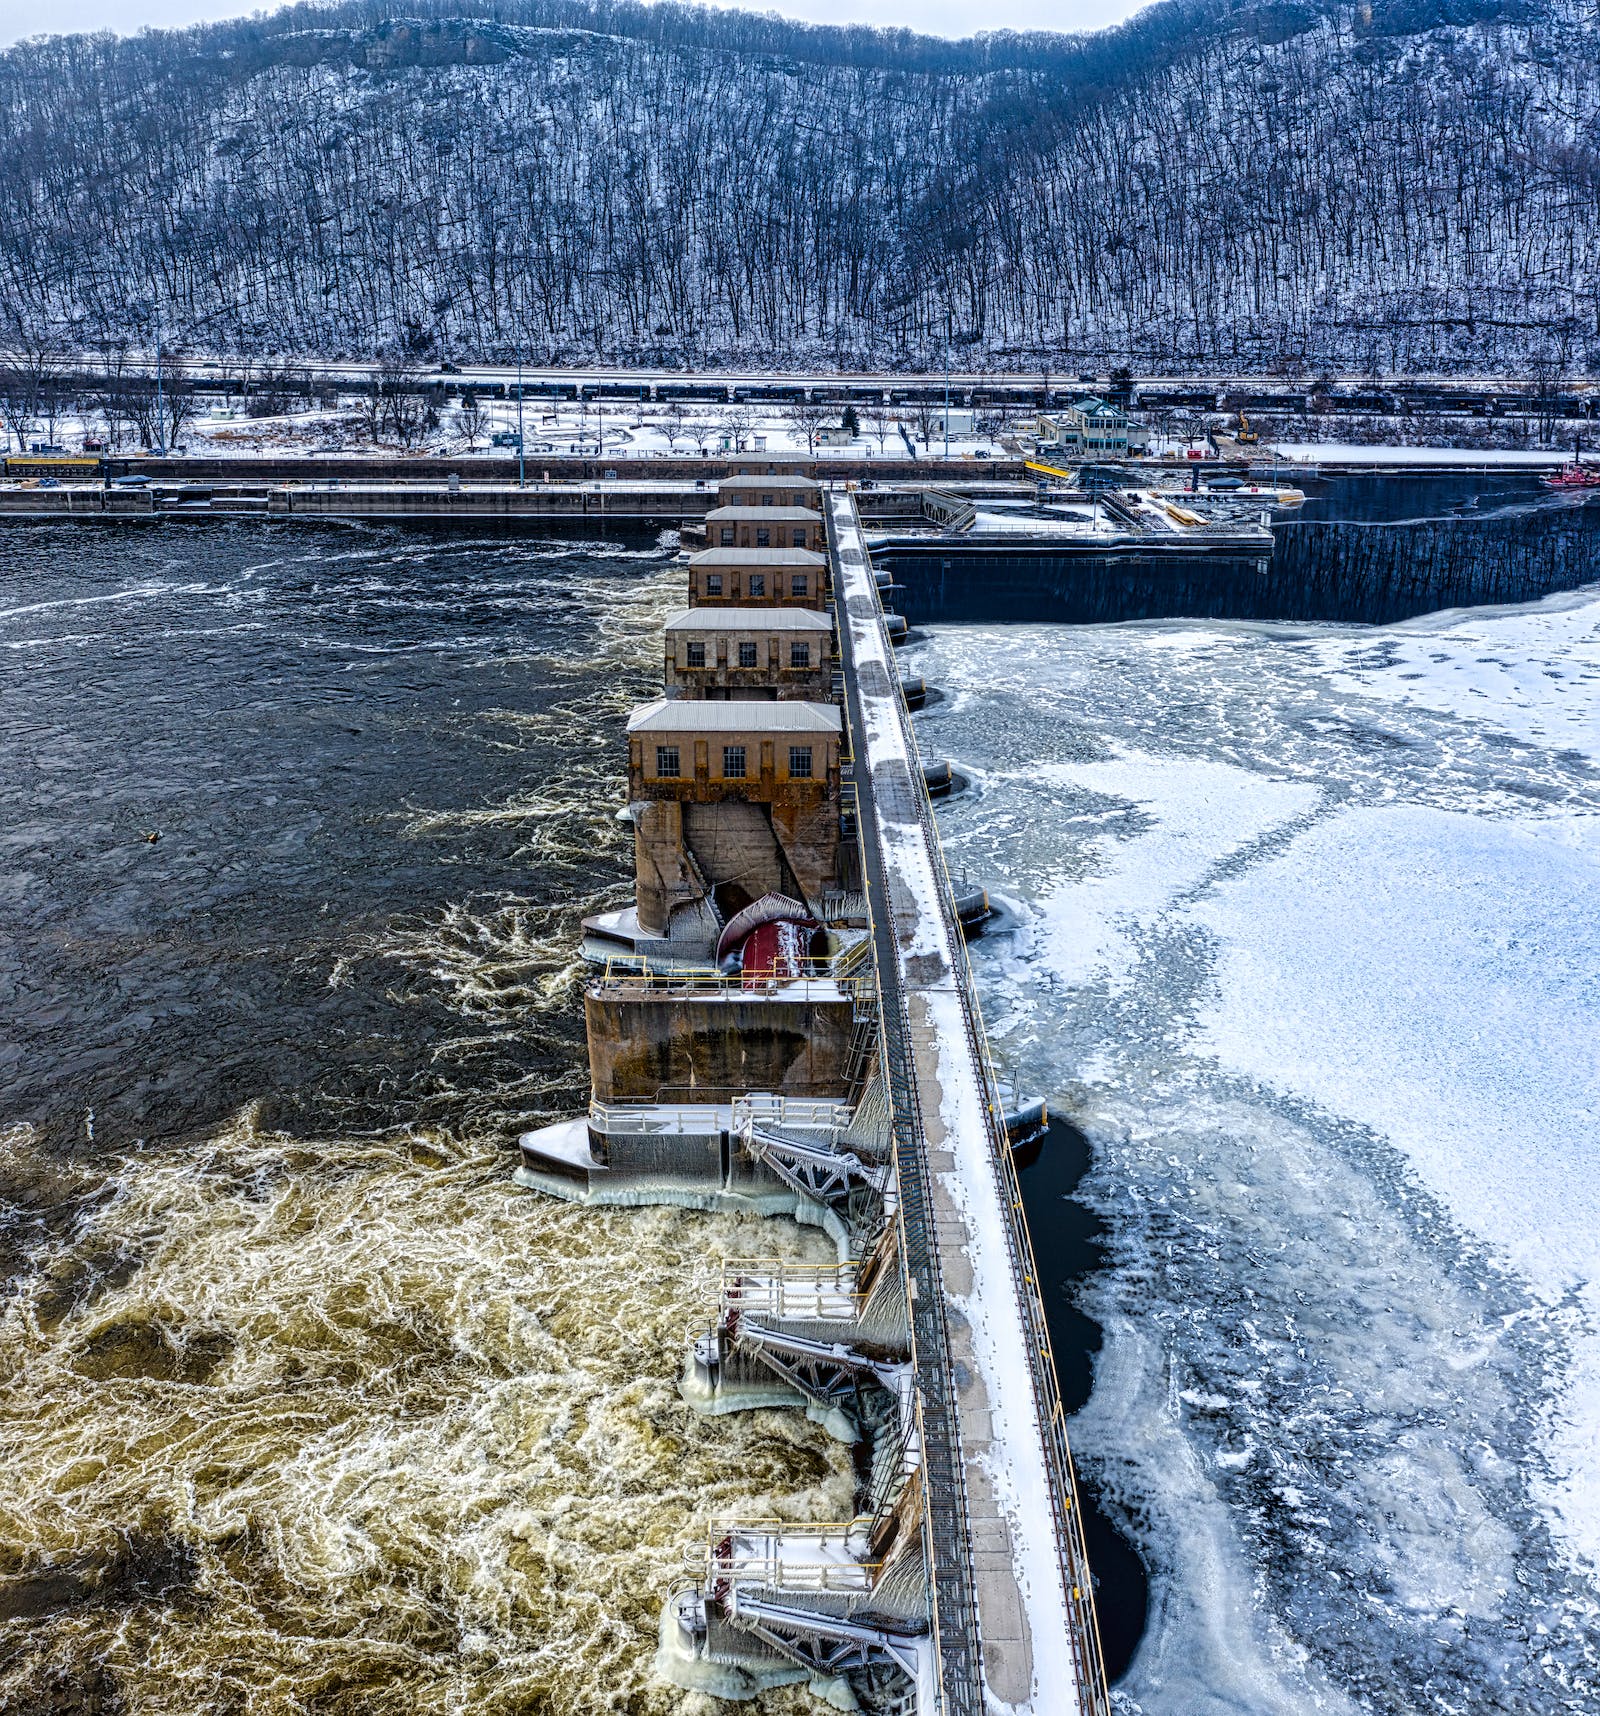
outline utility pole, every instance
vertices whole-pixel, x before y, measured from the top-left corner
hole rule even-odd
[[[944,457],[947,461],[950,455],[949,451],[950,427],[949,423],[950,407],[950,375],[951,359],[949,338],[947,334],[945,360],[944,411]]]
[[[523,399],[523,352],[519,344],[517,362],[517,432],[519,475],[519,488],[525,488],[525,449]]]
[[[161,348],[161,325],[158,311],[156,318],[156,333],[155,358],[157,453],[164,458],[166,451],[165,442],[164,413]]]

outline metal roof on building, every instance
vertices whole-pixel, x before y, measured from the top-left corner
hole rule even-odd
[[[827,565],[824,555],[810,550],[789,547],[753,548],[716,547],[694,554],[689,561],[690,567],[764,568],[808,569]],[[778,509],[757,509],[769,516]]]
[[[832,630],[832,621],[826,614],[813,610],[787,607],[723,608],[702,607],[680,611],[665,622],[665,631],[794,631],[827,632]]]
[[[799,507],[761,506],[726,506],[713,509],[705,515],[707,521],[769,523],[773,522],[821,524],[821,516],[815,510]]]
[[[820,483],[808,477],[773,474],[769,475],[739,475],[722,478],[718,482],[718,490],[732,488],[756,491],[765,488],[820,490]]]
[[[839,734],[842,729],[840,709],[835,705],[798,701],[705,701],[663,698],[637,708],[628,720],[628,732],[730,732]]]

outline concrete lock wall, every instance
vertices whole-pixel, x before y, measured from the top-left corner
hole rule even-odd
[[[597,983],[584,997],[593,1095],[599,1101],[721,1101],[752,1091],[836,1099],[842,1090],[853,1031],[853,1006],[850,1000],[744,996],[737,988],[722,994],[673,993]]]

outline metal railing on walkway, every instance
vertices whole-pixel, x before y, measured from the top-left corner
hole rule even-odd
[[[958,995],[971,1057],[982,1078],[989,1147],[999,1174],[1008,1219],[1004,1224],[1009,1261],[1028,1342],[1030,1382],[1052,1476],[1050,1499],[1081,1691],[1092,1716],[1109,1716],[1110,1703],[1076,1481],[1036,1267],[994,1068],[969,957],[954,911],[954,892],[924,778],[913,725],[898,695],[894,702],[910,766],[907,771],[915,815],[939,879]],[[920,1117],[902,1150],[900,1115],[917,1116],[917,1093],[904,1046],[910,1038],[904,1000],[895,977],[894,949],[885,942],[878,950],[885,985],[895,984],[896,1007],[884,1006],[886,1049],[908,1255],[915,1269],[923,1258],[938,1282],[937,1258],[927,1236],[932,1214],[920,1162]],[[845,704],[853,727],[860,724],[859,694],[851,676]],[[848,624],[842,624],[840,642],[848,676],[854,665],[853,642],[847,642]],[[930,1447],[928,1465],[930,1510],[935,1504],[933,1481],[938,1462]],[[880,856],[873,875],[879,898],[888,898]],[[838,547],[832,507],[827,511],[830,546]],[[891,1035],[901,1039],[898,1054],[889,1044]],[[912,1234],[924,1227],[914,1254]],[[870,837],[863,818],[863,850]],[[972,1637],[976,1638],[976,1609],[972,1611]],[[960,1593],[951,1591],[951,1599],[960,1607]],[[936,1592],[940,1564],[934,1560]],[[935,1335],[942,1357],[948,1351]],[[934,1629],[942,1644],[945,1628]],[[953,1444],[959,1467],[959,1440]]]
[[[923,1155],[920,1104],[910,1056],[910,1035],[893,943],[888,933],[888,889],[875,829],[862,817],[860,833],[868,920],[876,951],[880,993],[880,1063],[884,1071],[895,1151],[902,1253],[913,1278],[911,1360],[917,1381],[917,1420],[925,1486],[927,1539],[924,1551],[930,1575],[931,1631],[945,1716],[984,1716],[985,1708],[967,1494],[941,1272],[934,1237],[934,1208]],[[862,724],[849,623],[840,623],[841,643],[847,674],[847,719],[854,735]],[[832,508],[826,514],[831,548],[838,550]]]

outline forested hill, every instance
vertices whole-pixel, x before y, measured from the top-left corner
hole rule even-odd
[[[1139,367],[1466,369],[1600,365],[1600,0],[1165,0],[1120,29],[1090,36],[1000,35],[959,42],[626,0],[503,0],[469,19],[442,4],[400,18],[371,3],[296,8],[264,18],[137,37],[39,38],[0,55],[0,309],[14,338],[147,341],[159,316],[168,339],[200,348],[359,355],[402,345],[419,356],[583,361],[939,363],[944,350],[1015,367],[1128,362]]]

